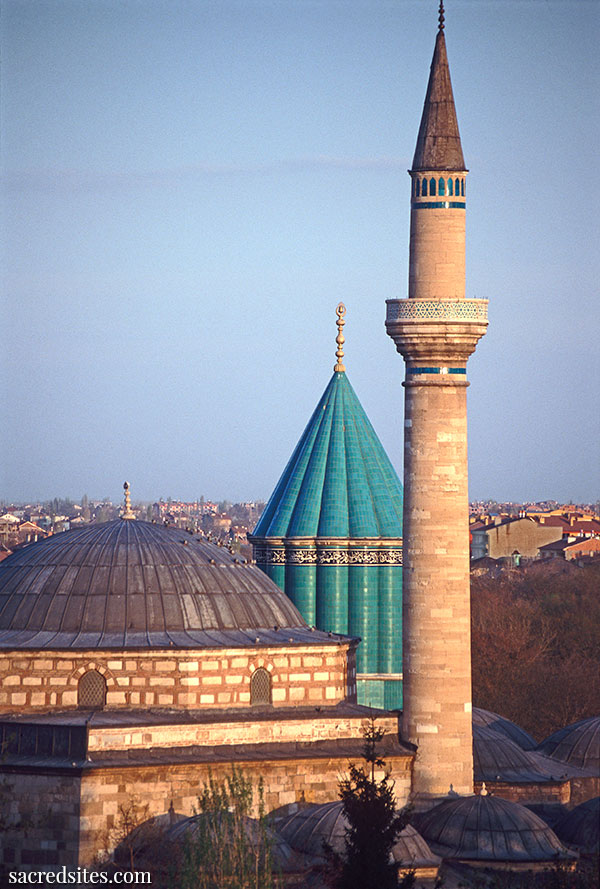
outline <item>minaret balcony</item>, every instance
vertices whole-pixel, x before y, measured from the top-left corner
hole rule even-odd
[[[387,300],[386,331],[395,343],[398,350],[408,362],[416,361],[465,362],[475,349],[478,341],[486,332],[488,324],[488,299],[434,300],[407,299]]]
[[[408,299],[386,299],[387,308],[386,319],[386,325],[397,321],[433,319],[447,321],[473,321],[487,323],[488,315],[488,300],[482,299],[447,300],[422,300]]]

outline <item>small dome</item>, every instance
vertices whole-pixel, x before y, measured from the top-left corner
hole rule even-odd
[[[537,746],[537,741],[523,729],[511,721],[493,712],[479,708],[473,707],[473,726],[487,727],[507,737],[512,741],[519,745],[523,750],[534,750]]]
[[[600,852],[600,797],[596,797],[581,804],[565,815],[555,827],[555,832],[560,839],[569,845],[577,847],[580,851],[592,854]]]
[[[255,630],[263,628],[273,637],[272,643],[289,641],[273,629],[294,629],[299,641],[316,639],[291,601],[260,569],[235,558],[224,548],[196,539],[186,532],[156,524],[128,520],[83,527],[46,538],[17,551],[0,563],[0,648],[117,647],[193,647],[247,644],[255,641]]]
[[[323,858],[323,841],[327,842],[336,853],[343,853],[345,846],[345,837],[348,824],[343,812],[343,804],[340,800],[328,803],[305,805],[297,812],[276,821],[276,829],[289,845],[313,859]],[[412,825],[407,825],[400,833],[392,849],[392,859],[406,867],[423,868],[437,867],[441,862],[438,856],[434,855],[425,841]]]
[[[567,764],[558,762],[535,751],[526,751],[506,735],[488,727],[483,727],[473,723],[473,734],[474,776],[475,781],[522,783],[534,783],[566,780],[573,775],[573,768]]]
[[[252,846],[257,846],[262,842],[267,842],[275,869],[284,873],[296,872],[304,867],[304,861],[302,856],[298,855],[278,832],[270,827],[260,824],[258,820],[248,816],[241,816],[246,838]],[[211,822],[223,816],[213,813],[203,813],[182,820],[173,825],[165,835],[167,840],[174,843],[181,843],[202,835],[203,829],[211,832]],[[225,824],[222,830],[226,836],[229,828]]]
[[[537,749],[542,753],[555,759],[577,767],[592,771],[597,775],[600,771],[600,717],[591,717],[577,722],[557,731],[541,742]]]
[[[442,857],[450,859],[497,862],[527,862],[550,861],[558,857],[573,857],[549,827],[535,814],[521,805],[491,795],[476,795],[446,800],[418,818],[418,827],[423,836]]]

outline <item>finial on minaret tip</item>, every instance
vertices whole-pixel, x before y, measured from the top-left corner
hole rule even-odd
[[[485,782],[482,782],[482,785],[480,790],[480,794],[481,796],[485,796],[489,794],[488,793]]]
[[[121,519],[135,519],[135,514],[131,507],[131,503],[129,489],[129,484],[126,480],[123,485],[124,491],[124,509],[121,515]]]
[[[441,33],[444,29],[444,20],[445,22],[444,9],[443,0],[440,0],[439,9],[439,25],[438,29]]]
[[[334,367],[334,372],[345,372],[345,367],[343,363],[344,354],[343,345],[345,341],[345,338],[342,331],[345,324],[344,317],[346,311],[346,307],[341,301],[336,308],[337,319],[336,323],[338,328],[338,334],[336,338],[337,347],[336,355],[337,361]]]

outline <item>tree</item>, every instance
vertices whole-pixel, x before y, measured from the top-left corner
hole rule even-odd
[[[371,717],[363,731],[364,740],[363,751],[364,766],[350,765],[348,777],[340,781],[339,796],[343,803],[343,810],[347,823],[344,854],[340,855],[326,845],[325,851],[329,862],[328,877],[331,886],[337,889],[397,889],[398,885],[411,886],[410,875],[399,884],[397,874],[397,863],[391,862],[391,851],[397,836],[407,822],[406,814],[395,812],[394,784],[387,769],[379,781],[376,777],[376,770],[384,769],[386,763],[377,753],[377,746],[383,738],[384,732],[376,727],[375,719]]]
[[[597,713],[600,706],[600,684],[596,669],[599,656],[600,599],[597,594],[599,574],[593,566],[582,568],[566,562],[553,560],[549,563],[534,563],[517,571],[504,571],[498,576],[478,576],[471,579],[472,618],[473,704],[497,712],[519,724],[539,740],[561,727]],[[548,706],[548,688],[552,688],[552,707]]]
[[[273,872],[272,838],[265,819],[263,782],[261,778],[256,792],[259,816],[257,820],[251,818],[255,793],[252,781],[233,766],[231,775],[218,782],[211,774],[199,797],[198,808],[193,831],[189,832],[183,845],[181,858],[172,875],[170,885],[183,889],[275,889],[280,884]]]

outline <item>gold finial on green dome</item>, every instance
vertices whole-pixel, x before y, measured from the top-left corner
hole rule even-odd
[[[344,317],[346,311],[346,307],[341,301],[336,308],[338,333],[336,340],[338,347],[336,353],[337,362],[334,367],[334,372],[345,372],[345,367],[343,363],[344,354],[343,345],[345,341],[345,338],[342,331],[345,324]]]
[[[129,489],[129,484],[126,480],[123,485],[124,491],[124,509],[121,516],[122,519],[135,519],[135,514],[131,507],[131,503]]]

